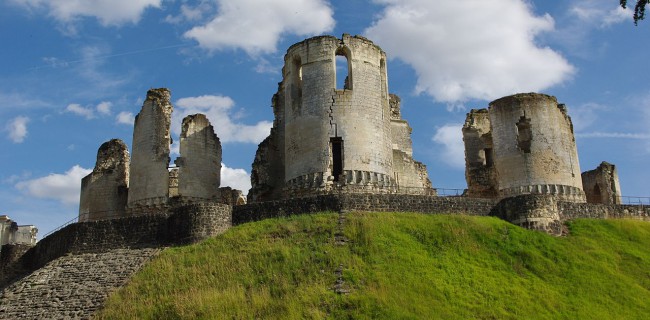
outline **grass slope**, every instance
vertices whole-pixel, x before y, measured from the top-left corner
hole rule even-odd
[[[168,249],[136,275],[129,284],[112,295],[98,318],[145,319],[298,319],[311,318],[358,319],[650,319],[650,223],[625,220],[578,220],[570,223],[571,236],[559,238],[517,227],[496,218],[396,213],[349,213],[344,224],[344,234],[351,241],[344,245],[334,244],[338,216],[335,212],[267,220],[238,226],[219,236],[195,245]],[[349,294],[336,294],[333,289],[340,275]]]

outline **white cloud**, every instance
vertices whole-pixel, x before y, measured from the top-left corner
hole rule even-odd
[[[68,112],[73,113],[77,115],[85,117],[87,119],[92,119],[95,117],[94,112],[92,109],[83,107],[81,105],[77,104],[70,104],[66,107],[65,111]]]
[[[118,124],[133,125],[134,123],[135,118],[133,113],[125,111],[121,111],[116,117],[116,121]]]
[[[327,2],[323,0],[267,0],[262,4],[257,0],[240,0],[236,1],[222,0],[217,0],[219,9],[217,15],[205,25],[197,26],[187,31],[183,36],[197,41],[201,47],[210,50],[241,49],[252,55],[275,52],[277,43],[283,34],[294,34],[300,36],[306,36],[319,34],[333,30],[335,23],[332,10]]]
[[[82,17],[94,17],[104,26],[119,26],[128,23],[137,23],[145,9],[151,7],[160,8],[162,0],[10,0],[31,10],[47,10],[49,15],[61,22],[69,23]]]
[[[8,122],[5,128],[9,135],[9,139],[16,143],[22,143],[26,137],[28,133],[27,124],[30,119],[24,116],[19,116]]]
[[[170,15],[166,16],[165,21],[172,24],[176,24],[180,23],[184,21],[199,21],[203,18],[205,13],[212,11],[212,7],[210,3],[206,2],[202,2],[193,7],[186,4],[181,4],[181,10],[180,14],[176,16]]]
[[[241,190],[246,195],[251,187],[250,176],[244,169],[234,168],[230,168],[222,163],[221,172],[221,187],[229,186],[234,189]]]
[[[378,0],[386,6],[380,17],[364,33],[383,48],[391,58],[397,58],[412,66],[417,74],[417,93],[425,92],[441,102],[456,103],[471,99],[492,100],[499,97],[519,92],[540,91],[567,80],[574,72],[574,68],[559,54],[550,48],[537,46],[535,39],[539,34],[554,30],[554,20],[548,15],[534,16],[527,1],[518,0],[468,1],[447,0],[441,1],[413,0]]]
[[[455,168],[460,169],[464,168],[465,161],[464,160],[464,144],[462,138],[462,125],[454,124],[447,124],[437,129],[435,134],[432,138],[433,141],[441,145],[442,149],[439,155],[439,160],[448,165]]]
[[[106,115],[110,115],[111,111],[112,104],[113,103],[104,101],[104,102],[99,103],[96,107],[96,110],[101,114]]]
[[[603,0],[575,0],[568,11],[570,16],[578,19],[580,24],[593,25],[602,28],[608,27],[608,26],[626,21],[632,22],[633,11],[629,8],[623,9],[617,1]]]
[[[272,122],[268,121],[261,121],[253,125],[248,125],[236,122],[237,115],[233,114],[234,101],[229,97],[225,96],[203,95],[203,96],[183,98],[179,99],[174,105],[176,110],[172,115],[172,132],[180,136],[182,119],[188,115],[202,113],[206,115],[210,121],[222,143],[231,142],[259,143],[269,135]]]
[[[91,169],[86,169],[76,165],[64,173],[60,174],[55,173],[39,178],[18,182],[14,187],[27,194],[39,198],[56,200],[68,205],[74,205],[79,203],[81,179],[92,171]]]

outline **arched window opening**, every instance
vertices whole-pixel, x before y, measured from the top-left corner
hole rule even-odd
[[[341,48],[336,51],[335,56],[335,63],[336,85],[336,90],[352,90],[352,79],[350,69],[350,56],[346,48]]]

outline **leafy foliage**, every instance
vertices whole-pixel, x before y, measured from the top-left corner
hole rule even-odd
[[[645,9],[647,4],[650,3],[650,0],[637,0],[634,10],[634,14],[633,17],[635,25],[637,25],[638,21],[643,20],[645,17]],[[623,9],[627,8],[627,0],[620,0],[620,4]]]

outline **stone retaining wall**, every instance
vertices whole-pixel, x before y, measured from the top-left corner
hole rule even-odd
[[[477,215],[486,216],[490,214],[491,210],[496,204],[496,200],[455,197],[441,197],[426,195],[384,194],[357,193],[351,194],[337,194],[321,195],[275,201],[262,202],[233,207],[233,225],[270,218],[302,213],[309,213],[325,211],[337,211],[341,210],[354,211],[408,212],[437,213]]]
[[[29,273],[62,256],[69,254],[100,253],[115,249],[132,248],[156,248],[199,241],[227,230],[231,225],[230,219],[232,207],[227,205],[211,203],[184,205],[171,209],[171,215],[165,212],[115,219],[77,223],[69,225],[45,238],[14,262],[6,265],[0,271],[0,289],[13,281],[17,276]]]

